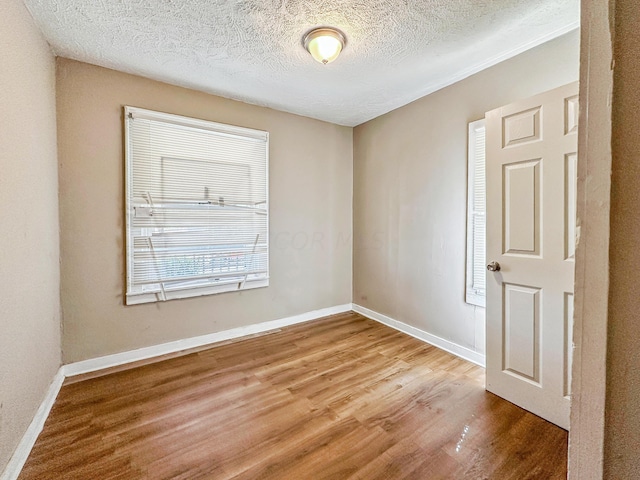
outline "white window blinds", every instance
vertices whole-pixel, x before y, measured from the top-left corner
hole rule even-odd
[[[231,291],[267,286],[269,277],[268,210],[268,133],[129,107],[125,107],[127,255],[127,304],[133,304]]]
[[[467,274],[466,297],[467,303],[484,307],[486,290],[486,191],[485,168],[485,123],[484,119],[469,124],[468,182],[467,240]]]

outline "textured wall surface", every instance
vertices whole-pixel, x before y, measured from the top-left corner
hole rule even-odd
[[[53,56],[21,0],[3,0],[0,4],[0,291],[0,474],[4,468],[42,401],[60,363],[60,322],[58,192],[55,103],[55,65]]]
[[[58,55],[216,94],[340,124],[353,126],[380,115],[562,33],[579,23],[579,0],[446,0],[212,0],[174,1],[132,0],[113,1],[91,0],[25,0]],[[320,25],[336,26],[346,33],[347,45],[340,59],[327,66],[315,62],[302,47],[302,37],[309,29]]]
[[[354,131],[354,302],[463,346],[480,351],[484,349],[483,340],[477,332],[483,332],[482,318],[471,305],[465,303],[465,284],[467,141],[468,122],[482,118],[487,111],[576,80],[579,66],[579,32],[572,32],[358,127]]]
[[[351,302],[352,164],[352,129],[221,98],[70,60],[57,59],[57,86],[60,169],[61,269],[64,322],[63,357],[66,363],[280,318]],[[270,287],[253,290],[133,306],[123,306],[125,273],[124,254],[124,172],[122,110],[123,104],[268,131],[270,135]]]

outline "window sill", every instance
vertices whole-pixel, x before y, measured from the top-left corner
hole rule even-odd
[[[185,289],[169,290],[165,290],[165,296],[164,301],[179,299],[189,298],[207,295],[230,292],[240,292],[251,289],[269,287],[269,279],[267,278],[246,282],[242,288],[239,289],[236,282],[222,285],[211,285]],[[126,305],[134,305],[146,303],[163,302],[162,293],[154,293],[126,294]]]

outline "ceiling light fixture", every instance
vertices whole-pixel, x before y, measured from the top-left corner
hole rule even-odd
[[[332,62],[338,57],[345,45],[346,41],[344,34],[335,28],[327,27],[313,29],[303,37],[303,44],[305,48],[312,56],[316,60],[321,63],[326,64]]]

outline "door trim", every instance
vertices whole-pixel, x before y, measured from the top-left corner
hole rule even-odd
[[[579,239],[576,252],[574,335],[574,353],[572,373],[572,403],[569,439],[569,480],[582,480],[601,479],[603,475],[604,443],[604,421],[606,382],[606,345],[608,316],[610,211],[611,163],[611,94],[613,90],[613,40],[611,26],[614,14],[609,1],[581,0],[580,111],[578,142],[578,173],[577,208]]]

